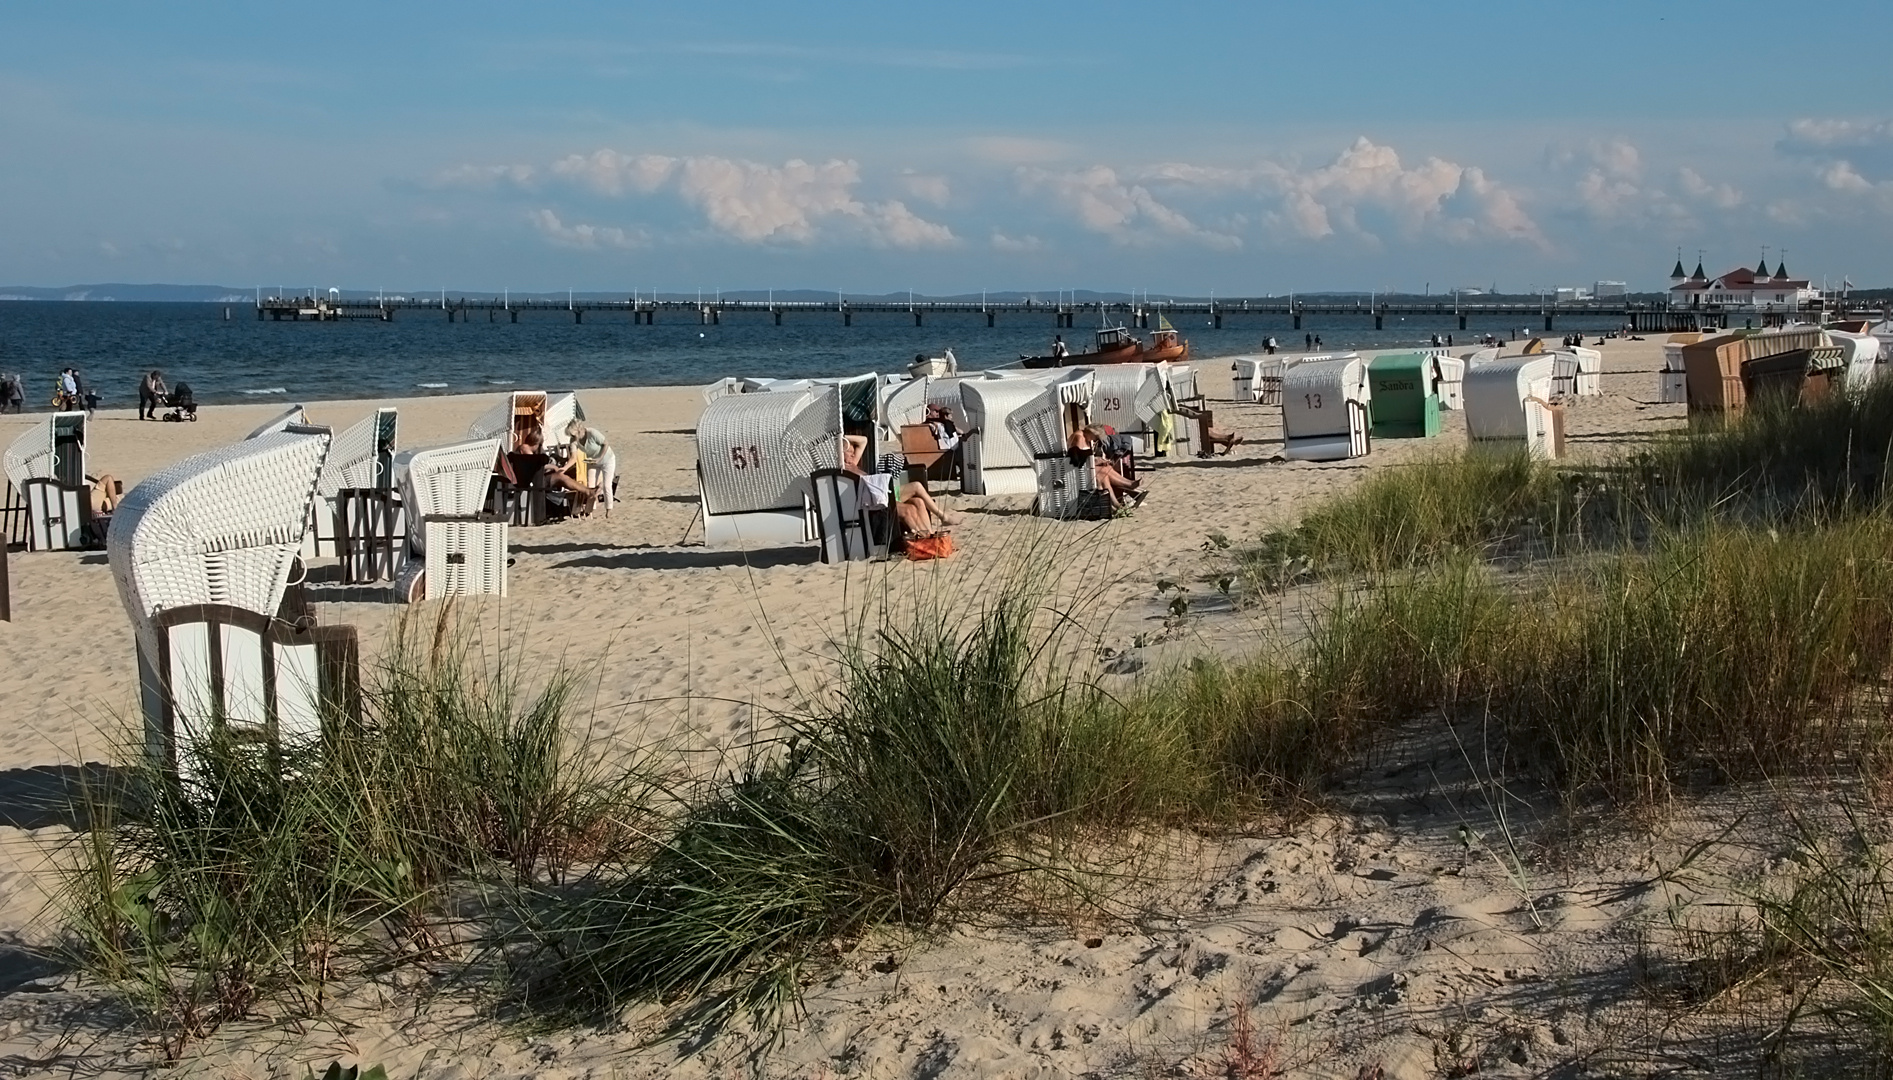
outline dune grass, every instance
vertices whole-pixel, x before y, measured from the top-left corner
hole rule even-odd
[[[1305,576],[1344,571],[1383,573],[1466,552],[1532,551],[1547,555],[1582,525],[1582,510],[1596,481],[1580,475],[1566,475],[1524,453],[1464,451],[1433,457],[1375,473],[1346,493],[1308,512],[1295,527],[1264,535],[1259,545],[1242,553],[1245,571],[1264,582],[1283,583]]]
[[[452,638],[443,622],[430,643],[409,632],[365,688],[363,716],[331,718],[328,742],[287,740],[273,748],[220,736],[179,748],[192,767],[174,775],[129,744],[111,786],[87,792],[91,823],[67,854],[61,902],[79,966],[122,992],[158,1033],[166,1056],[267,999],[294,1016],[323,1013],[333,983],[432,956],[455,937],[446,892],[465,883],[562,876],[575,859],[605,856],[621,847],[643,798],[643,774],[622,764],[569,719],[573,680],[557,675],[535,694],[522,694],[513,666],[483,670],[467,640]]]

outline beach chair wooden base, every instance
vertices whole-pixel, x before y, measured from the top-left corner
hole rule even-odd
[[[398,492],[380,488],[347,488],[340,491],[335,499],[334,533],[344,584],[355,585],[394,580],[399,572],[405,547],[406,522],[403,503]]]
[[[838,469],[820,469],[811,474],[822,563],[884,559],[889,552],[891,514],[886,510],[870,510],[866,504],[865,482],[858,475]]]
[[[336,735],[336,727],[360,716],[359,649],[354,627],[318,627],[310,621],[291,623],[227,605],[195,605],[161,611],[153,617],[158,655],[150,656],[142,642],[138,649],[141,706],[144,718],[146,753],[160,765],[190,779],[196,775],[196,756],[189,749],[223,737],[278,746],[285,739],[303,742]]]
[[[480,518],[428,517],[423,522],[425,545],[420,559],[411,555],[396,585],[396,595],[408,603],[451,596],[508,595],[507,522]]]
[[[91,511],[91,491],[89,487],[66,485],[54,479],[28,479],[24,485],[27,510],[29,551],[78,550],[97,546]]]

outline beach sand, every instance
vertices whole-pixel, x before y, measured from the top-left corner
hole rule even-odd
[[[1455,824],[1486,810],[1454,803],[1471,782],[1464,761],[1412,765],[1439,749],[1416,747],[1343,782],[1329,811],[1271,834],[1190,847],[1192,870],[1177,877],[1174,921],[1104,927],[1099,948],[1083,946],[1091,931],[958,927],[926,942],[849,961],[809,993],[808,1016],[788,1029],[769,1075],[1107,1075],[1200,1062],[1222,1045],[1236,1003],[1310,1075],[1354,1076],[1358,1065],[1379,1063],[1388,1077],[1439,1075],[1441,1054],[1492,1052],[1500,1074],[1595,1050],[1636,1017],[1626,974],[1631,931],[1663,898],[1619,888],[1694,835],[1690,821],[1612,848],[1582,852],[1551,877],[1522,887],[1502,862],[1454,841]],[[1158,580],[1186,581],[1201,598],[1227,556],[1203,549],[1213,533],[1241,542],[1282,524],[1369,474],[1463,442],[1463,419],[1449,411],[1442,440],[1379,441],[1369,458],[1323,465],[1280,461],[1279,410],[1229,400],[1227,362],[1198,361],[1217,421],[1251,440],[1228,457],[1158,464],[1149,471],[1152,496],[1133,517],[1102,523],[1045,523],[1027,515],[1028,498],[945,497],[968,515],[949,563],[823,566],[811,547],[745,552],[701,546],[691,433],[702,403],[697,387],[582,390],[587,415],[608,433],[620,457],[620,500],[614,514],[512,533],[511,597],[462,603],[460,614],[537,671],[569,664],[596,678],[596,722],[624,746],[663,741],[675,751],[735,750],[826,675],[836,641],[875,595],[966,599],[1023,546],[1058,554],[1054,589],[1088,618],[1102,648],[1143,658],[1149,671],[1203,650],[1237,653],[1265,639],[1252,615],[1207,603],[1165,645],[1137,650],[1137,639],[1164,626]],[[132,635],[102,553],[12,554],[12,618],[0,631],[0,943],[48,945],[57,929],[44,913],[50,854],[70,830],[29,796],[75,765],[105,760],[136,712]],[[391,1076],[736,1075],[742,1050],[733,1040],[686,1060],[675,1043],[640,1049],[638,1026],[527,1037],[453,1008],[376,1008],[364,1001],[339,1029],[226,1031],[200,1044],[198,1064],[212,1075],[296,1075],[333,1057],[387,1065]],[[68,981],[34,982],[0,972],[0,1062],[135,1072],[137,1035]],[[198,424],[139,422],[127,411],[101,411],[89,429],[90,468],[132,484],[169,462],[237,439],[283,406],[273,404],[202,408]],[[1682,406],[1657,405],[1657,339],[1605,345],[1604,397],[1578,400],[1567,415],[1575,453],[1605,452],[1681,422]],[[432,397],[397,401],[309,403],[312,419],[342,428],[381,404],[398,405],[403,447],[456,441],[492,397]],[[357,626],[370,663],[410,609],[353,598],[317,565],[310,578],[321,622]],[[1576,998],[1553,1000],[1554,981],[1592,980]],[[0,442],[44,417],[0,417]]]

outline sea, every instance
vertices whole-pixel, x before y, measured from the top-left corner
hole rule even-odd
[[[633,325],[628,316],[590,313],[582,324],[554,312],[522,314],[519,322],[449,321],[441,312],[401,311],[393,321],[259,322],[252,306],[207,303],[0,301],[0,371],[22,375],[30,408],[47,408],[60,370],[75,366],[106,408],[135,406],[142,373],[158,368],[172,388],[185,381],[202,404],[369,399],[491,392],[513,387],[549,390],[609,386],[701,385],[724,377],[819,377],[905,370],[917,355],[938,356],[951,348],[964,371],[1015,366],[1022,354],[1043,354],[1060,332],[1076,352],[1088,347],[1089,328],[1056,330],[1050,314],[1001,314],[990,329],[981,314],[930,315],[920,328],[906,315],[856,313],[851,327],[832,314],[786,313],[780,327],[765,313],[724,314],[719,325],[700,325],[688,313],[658,314],[656,325]],[[1302,348],[1305,334],[1317,334],[1327,350],[1382,348],[1426,344],[1434,333],[1468,344],[1481,332],[1517,336],[1537,329],[1473,322],[1461,332],[1454,317],[1388,317],[1384,330],[1375,331],[1371,317],[1307,316],[1298,332],[1287,317],[1227,314],[1220,330],[1202,316],[1175,319],[1197,361],[1255,352],[1273,335],[1285,351]],[[1614,318],[1560,318],[1555,335],[1583,330],[1594,336],[1618,325]]]

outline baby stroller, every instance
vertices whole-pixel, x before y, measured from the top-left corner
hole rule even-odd
[[[173,410],[163,415],[162,420],[169,422],[182,422],[187,419],[194,423],[197,419],[197,407],[192,390],[187,383],[179,382],[173,392],[164,397],[162,405]]]

